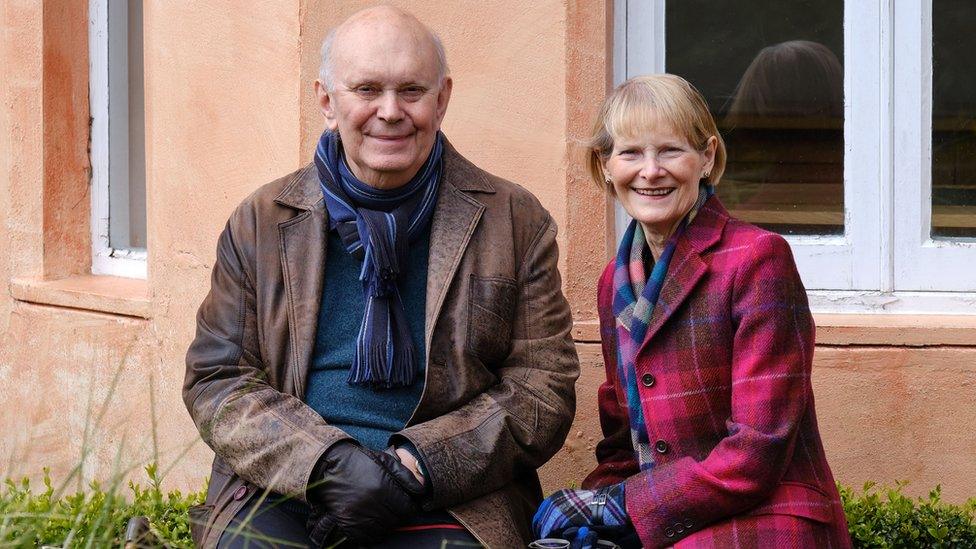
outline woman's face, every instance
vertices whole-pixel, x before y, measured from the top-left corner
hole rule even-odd
[[[695,204],[698,197],[700,179],[711,170],[718,140],[713,136],[709,138],[704,151],[699,151],[682,136],[668,127],[658,126],[637,138],[615,139],[614,147],[605,163],[606,174],[610,177],[617,199],[627,213],[641,224],[648,239],[666,239]]]

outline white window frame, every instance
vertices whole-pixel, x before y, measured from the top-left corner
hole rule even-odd
[[[845,0],[844,5],[844,135],[845,145],[844,174],[845,234],[825,236],[786,236],[809,294],[812,308],[819,312],[874,312],[975,314],[976,293],[960,277],[964,264],[976,265],[976,243],[929,239],[931,203],[931,6],[932,0]],[[615,0],[614,84],[638,75],[665,72],[665,0]],[[630,219],[617,203],[615,224],[618,240]],[[900,37],[895,44],[893,32]]]
[[[933,23],[932,0],[896,0],[895,34],[900,37],[893,47],[897,61],[894,72],[894,86],[897,91],[895,115],[895,127],[906,130],[895,132],[894,148],[895,208],[908,214],[895,218],[894,235],[899,245],[895,251],[895,287],[919,291],[961,292],[974,289],[963,277],[968,264],[970,272],[976,267],[976,240],[931,238],[932,214],[932,174],[933,86],[932,77]],[[911,181],[921,181],[921,185],[912,185]]]
[[[110,275],[131,278],[147,278],[147,250],[141,248],[127,249],[110,246],[110,200],[124,200],[127,204],[128,192],[128,166],[112,166],[109,161],[111,148],[128,148],[128,136],[110,135],[110,117],[114,117],[117,127],[128,128],[127,90],[111,89],[109,82],[109,50],[114,47],[127,56],[125,38],[117,32],[109,32],[108,3],[116,0],[89,0],[90,104],[92,121],[91,132],[92,197],[91,210],[92,252],[92,273],[98,275]],[[124,104],[125,108],[111,109],[115,104]]]

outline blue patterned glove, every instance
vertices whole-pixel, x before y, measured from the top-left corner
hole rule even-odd
[[[633,530],[626,511],[624,484],[620,483],[595,490],[583,490],[565,489],[558,491],[542,502],[532,521],[533,533],[540,538],[553,537],[563,537],[567,530],[572,529],[574,534],[582,527],[587,527],[603,536],[613,536],[625,535]]]

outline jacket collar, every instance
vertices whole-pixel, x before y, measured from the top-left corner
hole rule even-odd
[[[685,301],[708,270],[702,255],[720,241],[729,215],[716,196],[713,195],[704,203],[676,246],[667,277],[651,316],[646,334],[638,352],[639,354],[678,307]]]
[[[444,144],[444,182],[461,191],[491,194],[495,193],[494,187],[488,179],[486,173],[461,155],[445,137]]]
[[[292,175],[290,180],[273,200],[278,204],[300,210],[313,210],[321,201],[324,205],[324,198],[319,183],[318,174],[313,161]]]
[[[445,137],[443,154],[444,168],[444,174],[441,184],[451,185],[460,191],[493,194],[495,190],[483,171],[463,157]],[[308,164],[293,175],[291,180],[274,199],[275,203],[300,210],[311,210],[316,208],[323,199],[318,177],[318,173],[313,162]]]
[[[682,241],[687,248],[686,253],[702,254],[717,243],[721,238],[725,226],[730,216],[716,195],[712,195],[701,207],[691,224],[687,227],[684,237],[678,246],[680,250]]]
[[[495,190],[485,173],[462,156],[445,139],[443,179],[441,183],[430,229],[430,250],[426,294],[426,317],[425,348],[430,348],[433,332],[448,290],[461,262],[461,258],[486,208],[472,193],[494,194]]]

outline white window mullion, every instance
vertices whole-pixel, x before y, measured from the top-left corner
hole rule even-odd
[[[886,252],[891,245],[884,224],[886,177],[889,171],[884,167],[890,159],[890,13],[887,0],[849,1],[844,2],[845,17],[845,145],[844,176],[846,233],[851,249],[851,277],[849,287],[814,285],[821,289],[882,290]]]
[[[89,5],[89,15],[90,109],[92,117],[90,159],[92,167],[92,201],[91,216],[93,271],[98,270],[103,256],[108,255],[109,245],[109,188],[108,184],[109,162],[109,130],[108,115],[109,111],[108,13],[107,1],[92,0]]]
[[[888,81],[886,66],[889,56],[884,45],[888,38],[886,34],[886,3],[880,0],[845,2],[844,7],[844,182],[845,234],[841,236],[788,236],[799,271],[807,288],[821,290],[880,290],[883,271],[883,257],[887,241],[883,237],[882,197],[885,173],[881,167],[887,157],[890,128],[887,118]]]
[[[895,228],[895,237],[898,244],[895,257],[895,285],[897,290],[917,291],[976,292],[972,268],[976,263],[976,243],[969,239],[935,239],[931,237],[932,215],[932,146],[933,116],[932,55],[933,33],[932,0],[901,0],[896,2],[895,31],[898,36],[895,52],[896,59],[895,82],[897,92],[895,114],[895,207],[899,214]]]
[[[894,291],[894,259],[896,244],[894,233],[895,216],[894,199],[894,85],[894,40],[895,32],[892,8],[892,3],[888,0],[882,0],[879,6],[879,55],[878,62],[880,82],[878,88],[879,97],[878,140],[878,195],[876,199],[878,220],[877,257],[857,258],[855,265],[855,272],[865,272],[865,279],[859,288],[868,288],[873,276],[878,276],[878,289],[885,294]],[[876,275],[868,261],[877,260],[877,268]],[[864,244],[869,247],[872,243],[868,241]]]
[[[629,25],[628,0],[615,0],[614,7],[614,17],[613,86],[615,87],[627,79],[629,54],[632,50],[629,40]],[[620,240],[630,220],[616,199],[614,205],[614,227],[615,242]]]
[[[897,63],[894,73],[895,87],[898,91],[893,114],[896,126],[894,165],[895,199],[899,213],[895,228],[895,238],[901,244],[896,250],[894,277],[900,287],[916,289],[936,289],[937,285],[930,284],[928,288],[919,288],[918,269],[912,265],[928,236],[931,193],[931,142],[931,2],[914,0],[907,3],[901,2],[896,6],[895,31],[898,38],[895,44],[895,56]]]
[[[629,52],[635,52],[626,58],[626,74],[624,79],[642,75],[661,73],[665,71],[666,34],[665,7],[665,0],[647,0],[635,1],[625,1],[627,22],[626,27],[626,43]]]
[[[617,47],[614,52],[621,57],[614,60],[614,82],[615,86],[634,76],[661,73],[665,72],[666,31],[665,20],[665,0],[615,0],[615,44],[624,44],[625,52],[620,52]],[[615,201],[615,228],[617,241],[621,238],[631,220],[620,204]]]

